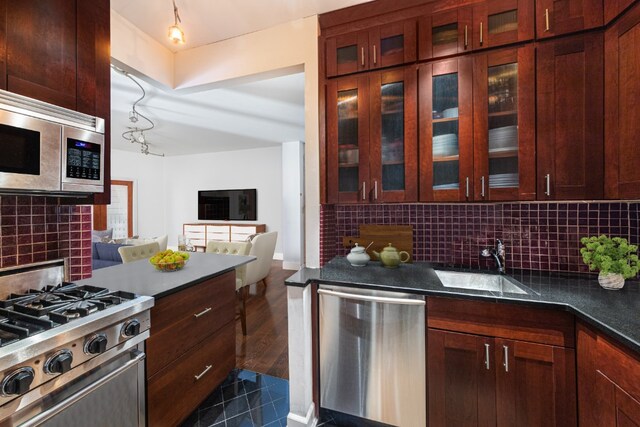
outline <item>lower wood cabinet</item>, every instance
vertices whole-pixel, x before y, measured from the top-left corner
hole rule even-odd
[[[429,298],[427,315],[428,335],[427,339],[428,355],[428,409],[430,426],[577,426],[575,349],[563,345],[573,346],[573,317],[568,313],[491,303],[437,298]]]
[[[168,296],[157,299],[156,304],[151,311],[151,337],[146,341],[147,363],[147,403],[148,425],[153,426],[176,426],[190,414],[226,377],[235,365],[235,326],[234,322],[235,304],[235,271],[211,279]]]
[[[598,333],[588,326],[582,323],[577,324],[577,338],[578,350],[577,361],[579,370],[578,375],[579,417],[580,426],[589,427],[623,427],[640,426],[640,355],[635,354]]]

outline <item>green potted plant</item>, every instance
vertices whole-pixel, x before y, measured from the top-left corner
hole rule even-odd
[[[637,254],[638,246],[629,244],[626,239],[618,237],[611,238],[604,235],[597,237],[583,237],[580,242],[584,245],[580,250],[583,260],[589,267],[590,270],[599,270],[598,280],[601,286],[606,289],[621,289],[624,285],[624,280],[628,278],[632,278],[636,276],[640,270],[639,258]]]

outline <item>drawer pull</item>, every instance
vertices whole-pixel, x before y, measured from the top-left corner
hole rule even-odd
[[[202,312],[195,314],[194,315],[195,318],[198,318],[211,311],[213,309],[210,307],[207,308],[202,311]]]
[[[207,365],[203,371],[199,374],[198,375],[194,375],[194,377],[196,381],[202,378],[212,367],[212,365]]]
[[[508,346],[504,345],[503,344],[504,360],[503,364],[505,371],[505,372],[509,372],[509,350]]]
[[[486,370],[490,370],[490,344],[485,343],[484,345],[485,347],[485,360],[484,362]]]

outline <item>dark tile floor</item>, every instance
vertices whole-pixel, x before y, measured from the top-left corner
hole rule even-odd
[[[287,416],[289,411],[289,386],[286,380],[245,370],[234,369],[227,378],[200,406],[182,425],[182,427],[207,427],[211,426],[222,427],[260,427],[264,426],[275,427],[286,427]]]

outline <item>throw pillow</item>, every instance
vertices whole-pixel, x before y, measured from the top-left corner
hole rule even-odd
[[[112,239],[113,232],[113,228],[109,228],[111,229],[103,230],[92,230],[92,242],[103,242],[106,240],[107,242]]]

